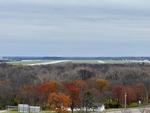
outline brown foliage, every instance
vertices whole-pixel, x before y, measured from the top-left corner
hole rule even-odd
[[[73,81],[73,82],[77,88],[81,89],[79,90],[84,90],[86,87],[86,82],[82,80],[77,80]]]
[[[49,82],[45,82],[39,86],[38,90],[41,92],[45,93],[56,92],[57,88],[57,82],[55,81],[47,81]]]

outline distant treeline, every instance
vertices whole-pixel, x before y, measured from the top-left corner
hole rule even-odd
[[[17,57],[3,57],[1,58],[6,59],[12,61],[10,60],[14,61],[13,60],[17,61],[26,60],[150,60],[150,57],[19,57],[15,56]]]

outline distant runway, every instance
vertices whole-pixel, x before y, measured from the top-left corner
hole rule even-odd
[[[70,60],[61,60],[57,61],[53,61],[40,63],[28,64],[26,65],[31,66],[46,65],[53,64],[68,62],[72,60]]]

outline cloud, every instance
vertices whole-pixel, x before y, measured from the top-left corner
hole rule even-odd
[[[133,54],[136,49],[141,50],[138,52],[134,54],[136,55],[142,54],[145,55],[148,53],[148,49],[143,49],[150,47],[147,43],[150,41],[149,37],[150,33],[150,10],[149,6],[150,2],[146,0],[128,0],[124,1],[118,0],[12,0],[1,1],[0,2],[0,48],[1,54],[9,55],[13,54],[22,55],[37,55],[41,54],[46,55],[50,55],[50,53],[54,55],[87,55],[91,56],[98,55],[102,56],[113,55],[129,55]],[[6,47],[5,51],[1,50]],[[125,50],[123,54],[123,50]],[[140,46],[143,45],[143,47]]]
[[[128,0],[124,1],[116,0],[60,0],[62,1],[58,0],[12,0],[14,1],[10,0],[4,0],[6,1],[1,0],[0,2],[2,3],[7,2],[12,3],[16,2],[29,3],[49,4],[63,4],[61,5],[68,4],[80,5],[91,4],[96,4],[94,5],[101,4],[105,4],[103,3],[108,4],[113,4],[111,3],[117,4],[132,5],[148,5],[145,3],[150,3],[148,0]]]
[[[6,13],[9,12],[21,13],[36,14],[34,13],[49,14],[53,13],[60,14],[70,13],[77,14],[83,14],[87,13],[94,14],[104,14],[108,16],[111,15],[118,15],[125,16],[123,15],[130,16],[150,16],[150,6],[149,8],[150,1],[146,0],[128,0],[124,1],[118,0],[12,0],[7,0],[3,1],[0,1],[0,12]]]

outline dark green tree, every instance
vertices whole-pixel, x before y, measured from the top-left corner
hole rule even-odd
[[[94,107],[93,106],[94,97],[93,96],[91,93],[92,92],[87,91],[86,93],[85,91],[84,98],[84,105],[86,109],[86,113],[87,113],[87,109],[90,108]]]

